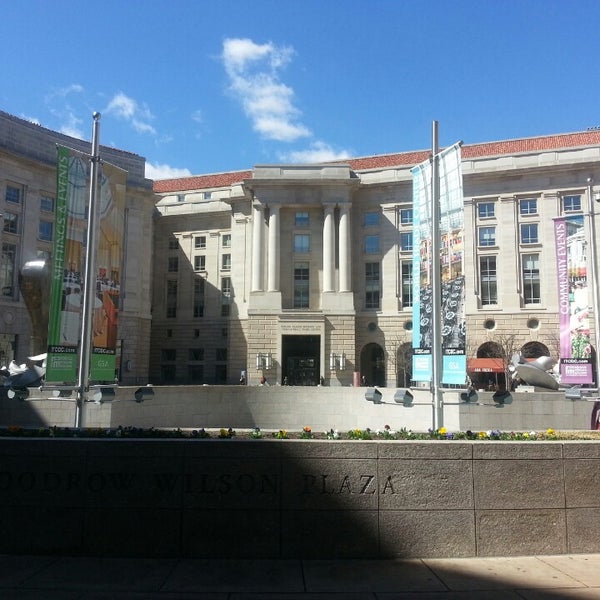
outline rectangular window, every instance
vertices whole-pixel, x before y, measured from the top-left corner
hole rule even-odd
[[[21,202],[22,189],[18,187],[7,185],[6,190],[5,198],[6,202],[18,204]]]
[[[49,196],[42,196],[40,199],[40,210],[46,212],[54,212],[54,198]]]
[[[206,269],[206,256],[204,255],[198,255],[194,257],[194,270],[197,271],[205,271]]]
[[[223,254],[222,257],[222,270],[227,270],[227,271],[231,270],[231,254]]]
[[[521,234],[521,244],[531,244],[538,243],[538,224],[534,223],[529,223],[525,224],[521,224],[520,228]]]
[[[163,348],[162,350],[161,348],[161,361],[165,362],[170,361],[175,362],[177,358],[177,352],[175,348],[166,348],[168,349]]]
[[[378,309],[380,306],[380,266],[378,262],[365,263],[365,308],[370,309]]]
[[[481,300],[482,305],[494,305],[498,303],[497,288],[496,256],[482,256],[479,261],[480,271],[480,278]]]
[[[178,285],[177,281],[173,280],[167,280],[167,287],[166,310],[166,318],[176,318],[177,314],[177,305]]]
[[[188,360],[191,361],[203,361],[204,359],[204,348],[190,348],[188,351]]]
[[[400,247],[401,251],[412,251],[413,247],[413,232],[412,231],[408,232],[401,232],[400,237]]]
[[[379,235],[366,235],[364,242],[364,248],[365,254],[378,254],[380,250],[379,239]]]
[[[179,243],[177,238],[171,237],[173,238],[169,238],[168,245],[169,250],[178,250],[179,248]]]
[[[43,241],[49,241],[49,242],[53,240],[53,223],[51,222],[40,220],[39,225],[39,239]]]
[[[483,247],[490,246],[496,246],[496,241],[495,237],[496,227],[494,226],[490,226],[488,227],[482,227],[478,228],[478,245]]]
[[[401,209],[400,212],[400,224],[404,226],[412,225],[413,221],[413,210],[412,208],[410,209]]]
[[[540,284],[539,255],[537,254],[528,254],[522,256],[523,282],[523,295],[525,304],[537,304],[541,303]]]
[[[203,193],[203,197],[205,200],[209,200],[212,199],[212,193],[211,191],[207,191]]]
[[[293,304],[294,308],[309,308],[309,263],[304,262],[294,264],[294,295]]]
[[[478,216],[480,218],[491,218],[495,216],[495,202],[480,202],[477,204]]]
[[[379,219],[380,217],[379,212],[366,212],[364,215],[364,227],[372,227],[379,226]]]
[[[171,272],[177,272],[178,270],[178,257],[168,257],[168,271]]]
[[[562,197],[562,201],[563,207],[563,212],[579,212],[582,210],[581,205],[581,195],[570,195]]]
[[[519,207],[520,215],[528,215],[537,214],[537,199],[521,199],[519,202]]]
[[[215,384],[227,384],[227,364],[215,364]]]
[[[232,298],[231,277],[223,277],[221,280],[221,316],[230,316],[230,309]]]
[[[14,281],[16,266],[16,255],[17,249],[16,245],[7,243],[2,243],[2,254],[0,258],[0,288],[2,296],[14,296]]]
[[[196,384],[203,383],[204,379],[204,365],[188,365],[188,380],[190,384]]]
[[[310,250],[310,236],[306,234],[294,234],[294,253],[308,253]]]
[[[197,277],[194,279],[193,302],[193,318],[200,318],[204,316],[205,290],[205,280],[201,277]]]
[[[222,237],[222,247],[225,248],[230,248],[231,246],[231,234],[223,234]]]
[[[412,285],[413,283],[412,278],[413,266],[412,261],[402,261],[401,266],[401,295],[402,307],[405,308],[411,307],[413,303],[412,294]]]
[[[196,236],[194,239],[194,245],[195,249],[205,249],[206,247],[206,236]]]
[[[310,222],[309,219],[309,213],[304,211],[299,211],[295,213],[295,227],[300,228],[304,228],[309,227]]]
[[[3,231],[8,233],[19,234],[19,216],[16,214],[8,212],[4,214],[4,218]]]
[[[161,365],[161,380],[165,383],[170,383],[175,381],[176,377],[176,365],[172,364],[166,365]]]

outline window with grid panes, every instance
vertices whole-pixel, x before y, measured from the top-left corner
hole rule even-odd
[[[538,223],[523,223],[520,225],[521,237],[521,244],[533,244],[539,242],[538,233]]]
[[[299,262],[294,265],[294,289],[293,308],[309,308],[309,262]]]
[[[381,289],[380,284],[380,266],[379,262],[370,262],[365,264],[365,308],[370,309],[378,309],[380,306],[380,293]]]
[[[539,258],[539,254],[527,254],[522,256],[523,299],[525,304],[537,304],[541,303],[540,277]]]
[[[482,305],[488,305],[497,304],[498,300],[497,289],[497,281],[496,256],[481,256],[479,260],[480,272],[480,279],[481,301]]]
[[[478,218],[491,218],[495,216],[495,202],[479,202],[477,204]]]

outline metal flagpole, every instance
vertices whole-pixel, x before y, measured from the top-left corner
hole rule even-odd
[[[83,294],[83,302],[81,340],[79,358],[78,381],[78,392],[76,416],[76,427],[81,428],[83,424],[83,409],[85,398],[85,394],[89,389],[89,384],[92,338],[93,313],[96,296],[96,281],[95,264],[97,240],[97,196],[99,161],[99,122],[102,115],[98,112],[93,112],[93,119],[92,151],[91,159],[89,201],[88,210],[88,225],[86,241],[85,266],[85,278]]]
[[[432,121],[432,160],[431,183],[431,264],[432,304],[432,390],[433,412],[433,430],[443,427],[443,399],[441,386],[442,372],[441,300],[441,266],[440,255],[441,251],[440,232],[440,199],[438,121]]]

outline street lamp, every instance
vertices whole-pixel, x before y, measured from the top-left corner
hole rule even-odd
[[[600,389],[600,320],[599,316],[600,298],[597,257],[596,235],[594,205],[593,186],[593,178],[589,177],[587,181],[588,186],[587,190],[588,202],[589,229],[590,239],[590,259],[592,275],[593,309],[595,328],[595,386]],[[600,202],[600,195],[598,199]]]

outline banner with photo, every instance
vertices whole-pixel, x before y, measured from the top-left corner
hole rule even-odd
[[[413,381],[432,381],[432,357],[431,352],[432,340],[433,292],[431,278],[432,268],[432,234],[440,235],[441,286],[442,385],[463,385],[466,381],[466,370],[465,291],[463,263],[464,210],[460,144],[456,144],[439,153],[440,224],[432,224],[431,182],[432,172],[431,161],[426,161],[413,168],[413,363]]]
[[[561,383],[578,384],[593,383],[592,350],[590,335],[590,306],[587,273],[587,242],[585,236],[583,215],[573,215],[554,219],[554,226],[559,302],[559,342]]]
[[[65,147],[58,147],[55,231],[49,314],[48,349],[46,379],[48,383],[74,384],[77,380],[78,374],[82,326],[88,218],[90,156]],[[126,172],[107,164],[102,165],[100,191],[98,201],[98,244],[95,250],[96,270],[96,285],[93,314],[92,356],[89,379],[100,382],[114,382],[117,320],[122,269]]]
[[[101,163],[99,199],[99,218],[96,255],[96,295],[94,301],[92,324],[92,348],[90,374],[90,379],[95,382],[114,382],[117,368],[116,360],[118,317],[121,301],[121,289],[123,281],[123,269],[125,222],[126,182],[127,172],[111,164]]]

